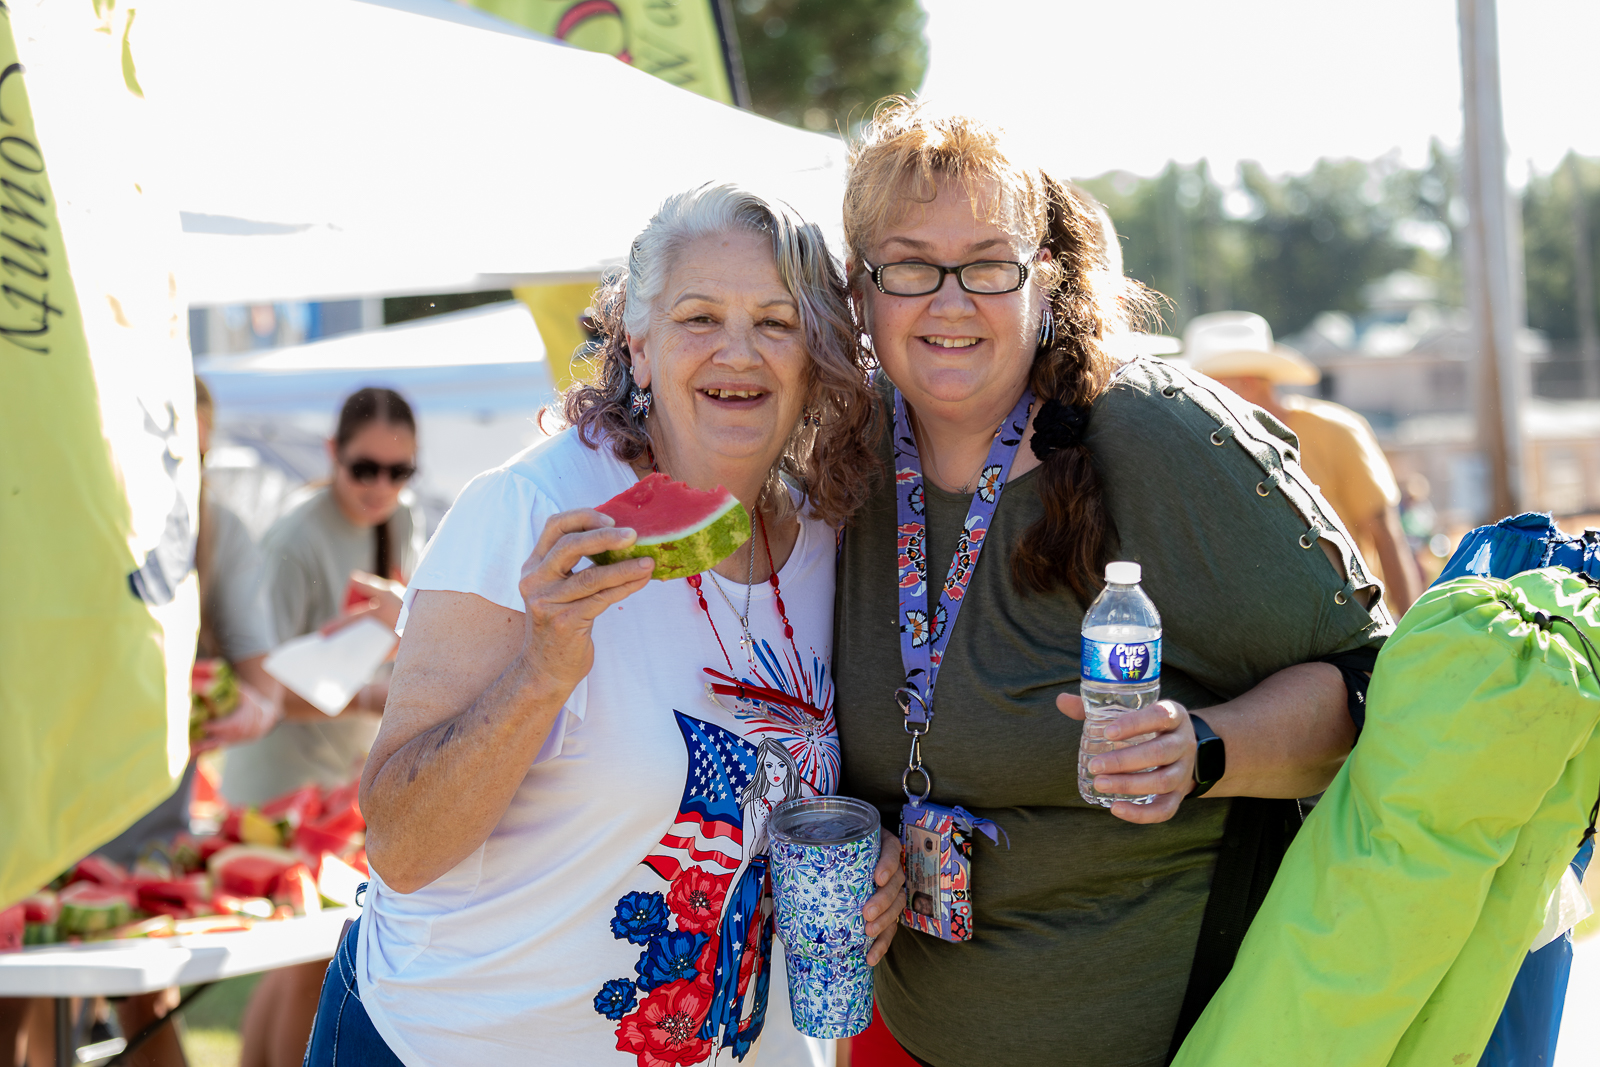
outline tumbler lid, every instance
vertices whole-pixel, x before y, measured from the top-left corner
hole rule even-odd
[[[836,796],[816,796],[790,799],[782,802],[774,809],[768,820],[768,830],[773,839],[801,845],[834,845],[854,842],[876,834],[881,824],[879,812],[875,807],[855,798]]]

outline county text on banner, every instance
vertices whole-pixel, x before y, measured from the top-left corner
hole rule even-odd
[[[133,11],[109,5],[30,2],[0,6],[0,358],[5,386],[0,393],[0,661],[0,908],[35,889],[73,860],[111,838],[173,790],[187,760],[187,683],[198,622],[198,592],[192,565],[198,481],[192,380],[174,279],[167,268],[177,213],[160,209],[146,184],[161,147],[144,126]]]

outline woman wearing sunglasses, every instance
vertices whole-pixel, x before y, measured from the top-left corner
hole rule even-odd
[[[425,530],[423,514],[402,493],[416,469],[417,439],[415,416],[406,400],[391,389],[364,388],[349,396],[342,406],[334,437],[327,442],[333,477],[312,489],[269,528],[262,541],[264,580],[277,643],[370,614],[394,627],[399,609],[398,585],[410,575],[421,554]],[[376,735],[388,688],[386,666],[337,717],[328,717],[295,694],[285,692],[285,719],[261,741],[228,750],[221,790],[232,804],[258,804],[310,783],[325,787],[346,784],[359,772]],[[256,989],[243,1026],[244,1067],[291,1067],[300,1063],[311,1027],[325,963],[314,962],[269,973]]]

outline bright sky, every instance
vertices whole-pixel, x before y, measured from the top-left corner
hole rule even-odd
[[[1043,163],[1082,178],[1118,168],[1149,176],[1168,162],[1209,158],[1218,177],[1227,182],[1241,159],[1258,160],[1272,173],[1305,171],[1320,156],[1373,159],[1398,148],[1407,164],[1421,164],[1432,136],[1454,147],[1461,139],[1459,43],[1455,0],[1342,0],[1341,4],[1245,0],[921,0],[929,14],[930,64],[923,91],[945,108],[990,116],[1034,143]],[[1600,157],[1600,76],[1596,72],[1600,3],[1595,0],[1503,0],[1499,5],[1502,92],[1512,180],[1522,181],[1530,161],[1541,173],[1551,170],[1569,149]]]

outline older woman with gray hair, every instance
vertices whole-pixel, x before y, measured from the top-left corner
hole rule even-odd
[[[328,971],[308,1062],[421,1063],[538,1062],[653,1067],[728,1059],[765,1064],[820,1064],[824,1050],[794,1032],[772,928],[764,833],[740,798],[770,769],[800,796],[834,792],[840,767],[831,678],[835,530],[870,493],[879,428],[843,280],[818,231],[788,210],[732,186],[707,186],[670,198],[633,244],[627,271],[607,280],[598,299],[597,377],[566,395],[567,430],[472,481],[438,530],[410,585],[388,706],[362,780],[372,877],[362,917]],[[650,558],[590,566],[585,557],[634,544],[635,535],[593,508],[656,470],[702,490],[725,485],[751,513],[755,534],[710,572],[654,583]],[[885,834],[876,895],[865,906],[873,963],[888,949],[902,884],[897,841]],[[708,687],[706,668],[738,678],[748,696],[719,696]]]

